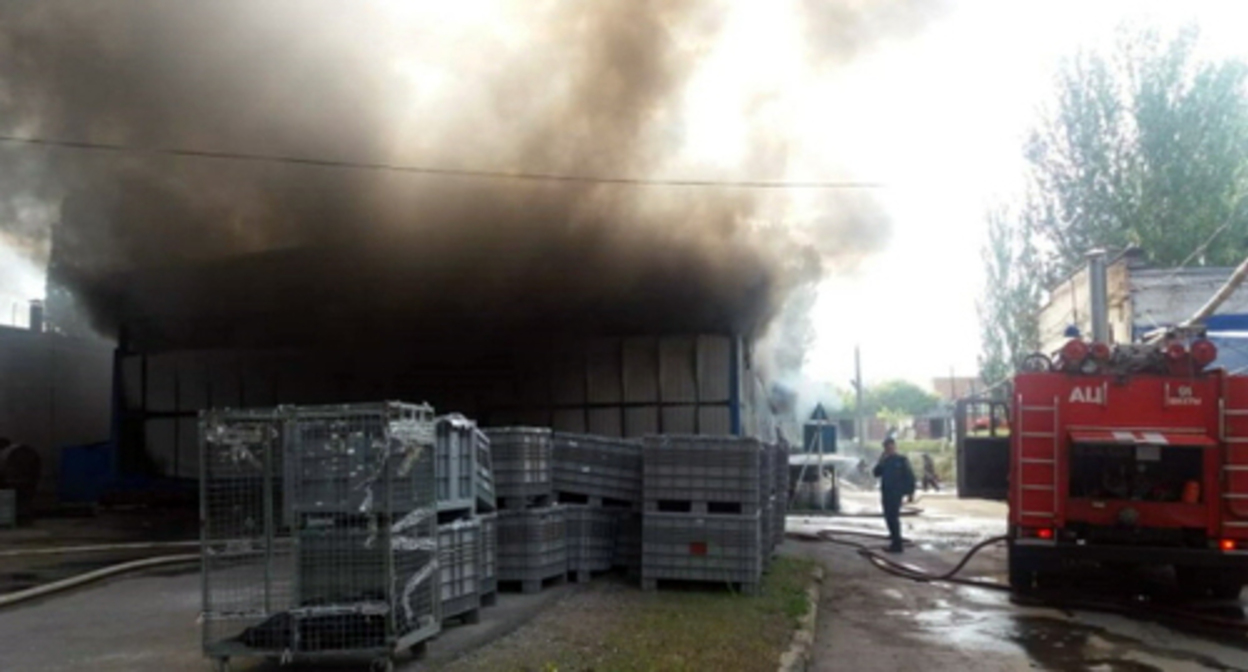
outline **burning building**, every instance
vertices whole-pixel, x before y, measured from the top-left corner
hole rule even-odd
[[[0,201],[8,236],[47,260],[49,322],[57,331],[94,331],[118,342],[115,426],[124,462],[164,474],[195,475],[195,414],[200,408],[405,398],[476,416],[488,424],[529,423],[615,435],[673,432],[772,434],[767,379],[800,363],[809,325],[802,319],[774,319],[830,267],[847,264],[884,242],[888,227],[875,200],[861,193],[805,194],[800,203],[776,190],[675,186],[672,175],[784,177],[801,142],[785,134],[783,95],[737,86],[712,115],[740,130],[729,158],[693,151],[699,123],[694,103],[728,15],[714,2],[496,3],[483,15],[381,2],[362,5],[345,21],[336,2],[226,2],[182,6],[150,0],[9,2],[0,13],[0,129],[9,134],[78,140],[117,151],[2,149],[0,175],[12,188]]]

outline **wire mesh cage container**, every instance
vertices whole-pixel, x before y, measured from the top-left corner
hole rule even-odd
[[[206,411],[201,418],[201,516],[204,562],[204,651],[223,667],[235,656],[260,655],[288,661],[317,657],[366,660],[388,668],[393,655],[435,635],[440,627],[438,580],[433,409],[427,406],[388,402],[384,403],[313,407],[286,407],[270,411]]]

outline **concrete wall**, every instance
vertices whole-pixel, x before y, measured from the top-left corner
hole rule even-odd
[[[113,356],[111,343],[0,327],[0,435],[36,448],[43,459],[39,501],[43,505],[55,503],[60,447],[97,442],[109,439]]]

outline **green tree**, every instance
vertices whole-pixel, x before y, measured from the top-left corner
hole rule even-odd
[[[1083,264],[1085,254],[1096,247],[1140,246],[1147,260],[1158,265],[1197,264],[1232,265],[1248,254],[1248,217],[1240,206],[1248,184],[1248,108],[1243,97],[1248,68],[1239,60],[1209,61],[1196,58],[1198,30],[1189,27],[1166,41],[1154,30],[1123,30],[1112,52],[1084,51],[1067,61],[1059,71],[1057,104],[1032,133],[1025,149],[1031,193],[1020,218],[1035,232],[1049,253],[1045,263],[1048,280],[1059,278]],[[1217,245],[1203,245],[1216,237]]]
[[[1057,77],[1056,103],[1042,117],[1026,143],[1027,195],[1015,209],[988,212],[989,237],[983,252],[987,284],[978,306],[981,325],[981,376],[988,384],[1003,380],[1039,342],[1036,314],[1044,298],[1043,289],[1083,265],[1087,252],[1097,248],[1139,247],[1147,260],[1158,266],[1235,264],[1248,254],[1248,208],[1241,207],[1248,189],[1248,103],[1245,98],[1248,66],[1237,60],[1210,61],[1197,58],[1198,30],[1187,27],[1168,41],[1154,30],[1123,30],[1110,51],[1083,50],[1064,63]]]
[[[879,415],[883,412],[890,417],[905,417],[921,415],[934,410],[940,403],[939,397],[908,381],[902,380],[890,380],[865,388],[863,397],[864,411],[867,415]],[[851,391],[842,391],[843,407],[846,413],[853,413],[856,409],[856,395]]]
[[[1002,207],[988,213],[988,240],[982,252],[986,273],[984,293],[977,305],[981,328],[981,354],[979,360],[981,379],[990,386],[1008,378],[1027,355],[1038,349],[1040,342],[1037,310],[1043,297],[1042,281],[1038,256],[1026,226],[1012,219],[1010,210]]]

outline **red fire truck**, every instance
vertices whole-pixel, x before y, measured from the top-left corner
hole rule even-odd
[[[1056,357],[1033,356],[1013,381],[1006,404],[1010,420],[1008,436],[961,437],[962,477],[968,478],[966,496],[1003,493],[1009,504],[1009,581],[1016,590],[1027,591],[1059,578],[1066,567],[1076,564],[1172,566],[1183,591],[1202,596],[1234,597],[1248,581],[1248,378],[1206,368],[1216,357],[1216,346],[1199,336],[1172,336],[1160,344],[1111,347],[1072,338]],[[986,485],[995,478],[1004,484],[998,488]]]

